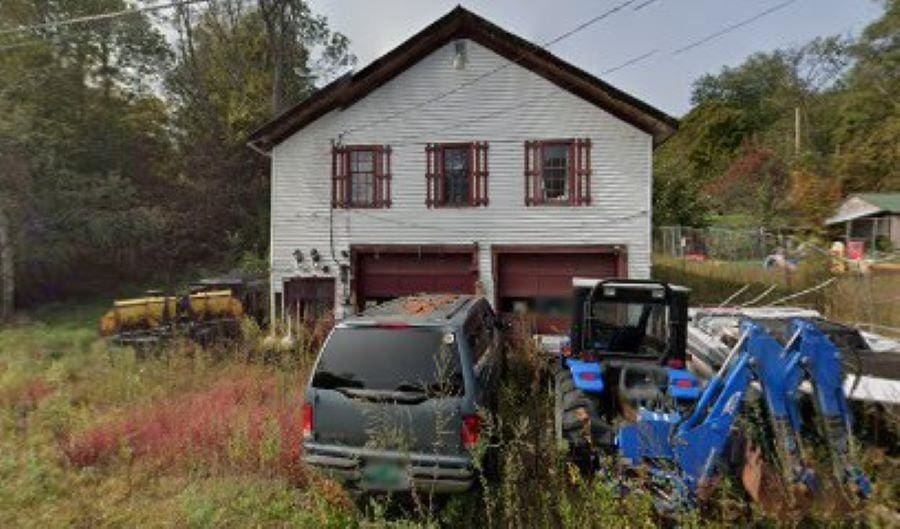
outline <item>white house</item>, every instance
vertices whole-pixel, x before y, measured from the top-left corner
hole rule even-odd
[[[502,311],[531,307],[550,310],[570,293],[572,276],[647,278],[650,272],[652,151],[676,130],[677,120],[462,8],[458,7],[362,70],[340,78],[260,128],[251,138],[252,148],[271,155],[271,252],[273,305],[293,315],[313,315],[332,309],[338,318],[353,309],[396,296],[420,293],[483,293]]]

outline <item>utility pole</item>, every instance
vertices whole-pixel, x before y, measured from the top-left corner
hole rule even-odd
[[[800,107],[795,105],[794,128],[794,139],[795,155],[799,156],[800,152],[801,142],[801,120]]]
[[[11,234],[12,231],[9,219],[0,203],[0,322],[6,321],[12,317],[14,306],[14,281],[13,246]]]

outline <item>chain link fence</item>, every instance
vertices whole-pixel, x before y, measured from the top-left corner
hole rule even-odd
[[[697,228],[681,226],[659,226],[654,228],[653,249],[655,254],[670,257],[683,258],[687,257],[702,260],[710,259],[726,261],[755,261],[762,262],[774,254],[781,254],[787,257],[796,252],[801,244],[793,235],[777,231],[758,229]]]

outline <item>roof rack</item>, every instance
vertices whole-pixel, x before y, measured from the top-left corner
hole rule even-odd
[[[452,319],[456,314],[473,300],[473,297],[469,296],[463,296],[458,299],[455,303],[453,307],[451,307],[446,316],[446,319]]]
[[[362,316],[379,317],[392,317],[426,319],[451,319],[472,300],[472,296],[449,294],[420,295],[401,297],[363,311]]]

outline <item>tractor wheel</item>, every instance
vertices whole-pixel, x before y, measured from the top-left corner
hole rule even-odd
[[[582,469],[588,471],[595,466],[597,445],[606,442],[602,433],[606,430],[603,426],[603,422],[597,411],[597,405],[595,401],[580,390],[575,387],[571,372],[566,369],[561,369],[555,373],[555,424],[557,441],[566,443],[571,459]]]

